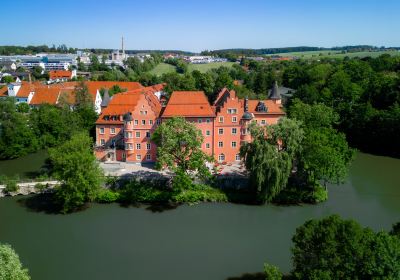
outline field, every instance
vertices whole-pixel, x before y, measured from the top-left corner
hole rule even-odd
[[[357,52],[341,53],[341,51],[325,50],[321,51],[314,51],[300,52],[280,53],[276,55],[285,56],[294,56],[299,58],[308,59],[318,59],[327,57],[332,58],[343,58],[347,56],[351,58],[355,57],[359,57],[361,58],[370,56],[371,57],[377,57],[383,54],[398,55],[400,55],[400,51],[369,51]]]
[[[230,67],[235,63],[231,62],[214,62],[216,63],[200,64],[188,64],[188,71],[191,72],[195,70],[197,70],[204,73],[211,69],[218,68],[222,66],[229,67]],[[163,63],[159,63],[155,68],[148,72],[151,74],[155,75],[160,76],[163,74],[171,72],[175,72],[176,70],[175,66],[169,64]]]

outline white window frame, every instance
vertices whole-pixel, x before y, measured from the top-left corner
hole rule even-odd
[[[136,131],[135,134],[135,138],[140,138],[141,136],[141,135],[140,131]]]
[[[136,143],[136,150],[141,150],[141,144],[140,143]]]
[[[142,120],[141,123],[142,125],[146,125],[146,120]]]
[[[219,141],[218,143],[218,147],[221,148],[223,148],[223,141]]]
[[[146,145],[146,149],[149,150],[151,150],[151,143],[147,143]]]
[[[137,126],[139,122],[137,122],[139,121],[135,119],[134,121],[134,125]]]
[[[236,141],[232,141],[231,143],[231,147],[234,148],[238,147],[237,146],[237,142]]]
[[[116,131],[114,127],[113,127],[111,128],[110,129],[110,134],[115,135],[116,133]]]
[[[224,121],[224,117],[222,116],[221,115],[218,119],[219,123],[223,123]]]
[[[237,117],[235,116],[232,117],[232,122],[235,123],[237,122]]]
[[[206,143],[206,149],[210,149],[210,143]]]
[[[221,162],[225,161],[225,154],[222,153],[218,155],[218,161]]]
[[[100,139],[100,145],[103,146],[104,146],[106,142],[105,139]]]
[[[210,136],[211,135],[211,131],[210,130],[206,130],[206,136]]]
[[[234,135],[238,134],[237,133],[237,128],[232,128],[231,130],[231,134]]]
[[[219,128],[218,131],[218,135],[223,135],[224,133],[224,129],[223,128]]]
[[[141,155],[139,154],[136,155],[136,160],[142,160]]]
[[[104,127],[100,127],[99,130],[99,134],[103,135],[104,133],[105,135],[105,128]]]
[[[146,160],[151,160],[151,154],[146,154]]]
[[[236,154],[235,156],[235,160],[238,161],[240,161],[241,160],[240,155],[241,154]]]

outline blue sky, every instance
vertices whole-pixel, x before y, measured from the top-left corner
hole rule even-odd
[[[121,38],[124,34],[126,49],[176,49],[192,51],[199,51],[207,49],[236,48],[260,48],[298,46],[302,45],[326,47],[359,44],[367,44],[379,46],[400,46],[400,0],[338,0],[334,1],[322,0],[229,0],[178,1],[158,0],[137,1],[73,0],[66,1],[42,0],[29,1],[14,0],[2,2],[2,27],[0,33],[0,45],[59,44],[80,48],[119,48]]]

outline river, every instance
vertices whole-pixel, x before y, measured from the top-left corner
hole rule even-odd
[[[36,177],[45,166],[45,163],[48,157],[46,150],[42,150],[35,153],[30,154],[16,159],[8,160],[0,160],[0,175],[11,176],[17,176],[20,178],[32,178]]]
[[[217,204],[207,203],[194,206],[183,206],[161,212],[155,212],[145,207],[137,208],[124,208],[117,204],[105,205],[93,204],[88,210],[68,215],[59,215],[34,212],[16,202],[22,197],[0,199],[0,242],[6,242],[12,245],[20,256],[23,263],[30,271],[33,280],[80,280],[159,279],[168,280],[191,279],[214,280],[238,277],[244,273],[261,272],[265,261],[278,266],[284,271],[291,270],[290,255],[291,238],[297,227],[309,219],[323,217],[335,213],[347,218],[354,218],[362,224],[377,230],[389,230],[394,222],[400,221],[400,160],[369,155],[360,153],[353,164],[348,181],[341,186],[329,186],[329,201],[318,205],[295,206],[285,207],[269,205],[263,206],[252,206],[221,203]]]

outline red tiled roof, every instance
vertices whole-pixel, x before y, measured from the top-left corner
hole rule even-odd
[[[286,113],[282,110],[282,106],[279,104],[274,103],[274,101],[273,100],[248,100],[248,112],[255,114],[280,114],[284,115]],[[256,111],[257,105],[258,105],[260,101],[263,101],[267,108],[268,108],[267,112],[260,112]],[[241,102],[244,102],[242,99]]]
[[[171,96],[169,101],[163,113],[163,117],[171,117],[175,116],[190,117],[215,117],[214,111],[212,109],[203,91],[174,91]]]
[[[52,80],[59,78],[66,78],[71,79],[72,75],[72,71],[64,70],[53,70],[49,71],[49,78]]]
[[[6,85],[0,88],[0,97],[4,97],[8,96],[8,88]]]
[[[60,93],[60,89],[56,88],[48,88],[42,87],[36,89],[35,94],[34,94],[30,103],[32,105],[36,105],[47,104],[56,105]]]

